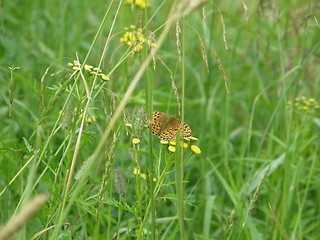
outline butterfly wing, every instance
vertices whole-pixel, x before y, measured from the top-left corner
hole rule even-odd
[[[179,128],[183,135],[183,137],[188,137],[192,136],[192,132],[190,127],[185,123],[184,122],[184,127],[182,126],[182,122],[180,119],[176,119],[172,122],[171,126],[167,127],[158,137],[159,137],[164,140],[171,140],[176,138],[178,133],[178,130]]]
[[[154,111],[152,114],[152,120],[150,125],[151,133],[164,140],[171,140],[176,138],[178,131],[179,128],[182,133],[183,131],[183,137],[188,137],[192,136],[192,132],[191,129],[185,122],[183,126],[182,127],[182,122],[180,119],[176,119],[174,115],[170,115],[162,112]]]
[[[152,113],[151,128],[151,133],[159,137],[160,130],[162,126],[162,122],[158,120],[160,120],[165,116],[163,115],[167,115],[166,114],[162,112],[155,111]]]
[[[183,131],[182,128],[181,126],[181,132],[182,130],[183,132],[183,137],[188,138],[186,137],[191,137],[192,135],[192,131],[190,127],[190,126],[185,123],[184,122],[184,126]]]

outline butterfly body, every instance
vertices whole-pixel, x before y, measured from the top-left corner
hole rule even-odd
[[[185,122],[183,125],[181,120],[176,118],[176,115],[171,115],[161,112],[156,111],[152,113],[152,119],[150,125],[151,133],[164,140],[171,140],[176,138],[179,130],[180,130],[183,137],[188,137],[192,136],[192,132],[191,129]]]

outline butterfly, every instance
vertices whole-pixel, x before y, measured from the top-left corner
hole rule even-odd
[[[156,111],[155,110],[152,114],[152,119],[149,123],[149,126],[152,134],[164,140],[171,140],[176,138],[178,133],[179,128],[183,137],[191,137],[192,135],[192,131],[190,127],[185,123],[182,125],[182,120],[176,118],[176,115],[170,115],[162,112]]]

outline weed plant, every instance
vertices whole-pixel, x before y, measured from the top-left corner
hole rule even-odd
[[[159,1],[138,0],[82,1],[0,1],[0,79],[1,83],[0,196],[0,239],[105,239],[146,240],[188,239],[193,240],[226,239],[234,240],[251,239],[320,239],[320,167],[319,158],[320,8],[318,1],[207,1],[203,0]],[[192,128],[193,138],[183,139],[183,131],[178,131],[175,140],[165,141],[150,133],[153,110],[173,115]]]

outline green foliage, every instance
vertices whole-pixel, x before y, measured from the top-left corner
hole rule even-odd
[[[231,239],[319,239],[320,198],[319,127],[320,45],[319,4],[315,1],[265,2],[223,1],[218,3],[208,2],[188,11],[195,0],[180,6],[171,1],[152,1],[150,8],[143,8],[144,4],[137,0],[132,4],[120,1],[60,1],[4,1],[0,6],[0,83],[0,118],[0,227],[0,240],[13,235],[18,239]],[[198,141],[187,142],[188,150],[177,144],[170,148],[149,132],[147,125],[153,110],[176,115],[189,125]],[[47,194],[47,202],[30,206],[38,194]],[[195,143],[201,150],[201,154],[197,154],[189,148]]]

